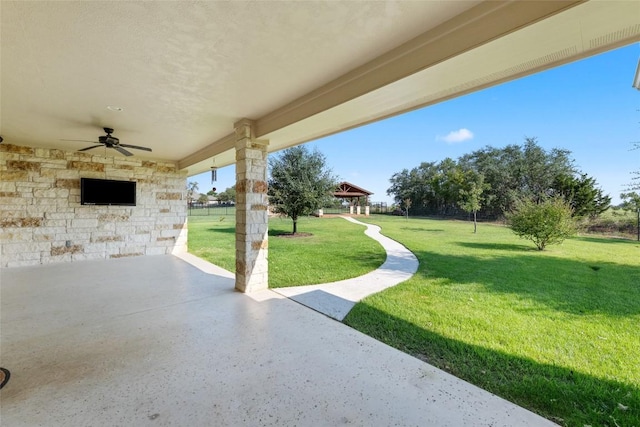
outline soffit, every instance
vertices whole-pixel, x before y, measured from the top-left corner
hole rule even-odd
[[[260,118],[435,26],[474,6],[478,1],[381,2],[23,2],[2,1],[0,5],[1,20],[0,133],[7,143],[74,150],[90,145],[61,139],[97,140],[102,127],[113,127],[120,142],[151,147],[154,153],[136,151],[135,156],[177,161],[203,149],[231,132],[236,121],[242,118]],[[107,110],[107,106],[123,107],[122,113]]]
[[[396,114],[640,40],[640,3],[623,1],[592,1],[585,3],[570,0],[550,2],[36,2],[1,2],[0,133],[7,143],[65,149],[83,149],[84,143],[59,141],[63,139],[95,140],[104,126],[114,127],[121,142],[152,147],[153,153],[135,152],[137,157],[174,161],[191,175],[211,169],[213,155],[218,167],[234,163],[232,124],[242,118],[255,119],[257,136],[270,140],[270,152]],[[107,105],[124,107],[122,114],[106,110]]]

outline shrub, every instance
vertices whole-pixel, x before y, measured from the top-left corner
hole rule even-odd
[[[536,203],[532,200],[525,200],[517,202],[515,209],[512,213],[506,215],[509,226],[515,234],[522,238],[530,240],[534,243],[539,250],[543,250],[548,244],[558,244],[576,233],[576,225],[575,221],[572,217],[572,210],[570,205],[560,197],[555,197],[546,199]]]

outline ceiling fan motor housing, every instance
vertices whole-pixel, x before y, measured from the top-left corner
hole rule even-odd
[[[116,145],[119,143],[119,139],[110,135],[105,135],[107,136],[99,136],[99,142],[103,144],[110,145]]]

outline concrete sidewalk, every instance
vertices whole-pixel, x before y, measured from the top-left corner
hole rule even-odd
[[[317,311],[337,320],[342,321],[355,304],[365,297],[396,285],[410,278],[418,270],[418,260],[409,250],[399,243],[381,234],[378,226],[360,222],[350,217],[341,217],[354,223],[366,226],[365,234],[380,243],[387,253],[386,261],[377,269],[365,275],[350,279],[329,283],[305,286],[278,288],[272,290]]]

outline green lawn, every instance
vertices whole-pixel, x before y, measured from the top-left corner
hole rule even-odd
[[[197,256],[232,272],[235,272],[235,216],[215,215],[211,216],[189,216],[188,221],[188,251]]]
[[[384,234],[402,243],[415,253],[421,263],[417,274],[407,282],[370,297],[357,305],[345,320],[348,325],[564,425],[573,426],[640,426],[640,246],[639,242],[579,236],[540,253],[531,242],[517,239],[508,228],[480,223],[477,235],[472,233],[473,224],[464,222],[375,216],[368,221],[380,225]]]
[[[384,234],[402,243],[415,253],[421,263],[417,274],[407,282],[359,302],[345,320],[346,324],[540,414],[562,425],[573,426],[640,426],[640,244],[634,241],[583,236],[571,239],[540,252],[528,241],[519,239],[508,229],[499,225],[480,224],[475,235],[472,223],[372,215],[367,221],[380,225]],[[276,218],[270,221],[270,286],[288,286],[334,281],[363,274],[379,266],[385,259],[380,245],[363,235],[364,228],[338,218],[302,218],[298,230],[314,235],[294,239],[278,236],[291,230],[291,220]],[[234,264],[234,217],[189,217],[189,251],[232,271]]]
[[[305,217],[299,219],[298,228],[299,233],[309,233],[313,235],[292,238],[285,235],[292,230],[292,220],[275,217],[269,221],[269,284],[270,288],[316,284],[336,281],[363,275],[379,267],[387,257],[383,249],[376,241],[364,236],[365,227],[337,218],[325,218]],[[235,218],[222,216],[189,216],[189,236],[188,240],[189,252],[231,271],[235,271]]]

